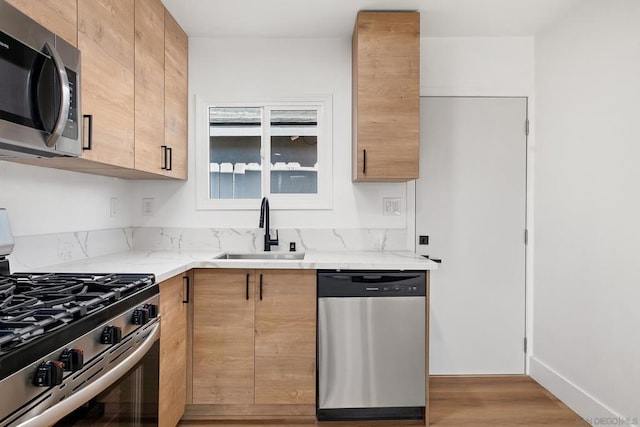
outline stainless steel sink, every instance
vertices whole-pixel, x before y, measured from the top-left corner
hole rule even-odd
[[[258,252],[256,253],[227,253],[219,258],[221,259],[238,260],[300,260],[304,259],[305,254],[298,252]]]

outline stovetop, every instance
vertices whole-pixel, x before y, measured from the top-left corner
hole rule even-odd
[[[77,273],[18,273],[6,276],[0,276],[0,357],[14,352],[31,341],[37,341],[75,323],[82,323],[81,319],[96,317],[97,313],[106,312],[102,317],[114,313],[112,308],[123,303],[129,297],[155,284],[155,276],[151,274],[99,274]]]

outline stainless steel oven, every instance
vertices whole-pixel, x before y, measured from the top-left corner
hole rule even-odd
[[[73,320],[73,312],[67,324],[47,330],[47,325],[35,325],[34,338],[27,336],[13,348],[11,342],[4,343],[7,347],[0,356],[2,378],[0,382],[0,426],[14,427],[67,426],[156,426],[158,421],[159,355],[160,319],[157,314],[159,299],[157,284],[151,283],[153,276],[135,281],[142,289],[133,291],[131,295],[94,311]],[[39,288],[42,282],[60,283],[61,274],[44,274],[40,277],[25,273],[16,273],[0,279],[0,288],[4,289],[3,280],[12,286],[26,278],[30,283],[30,288]],[[61,303],[48,308],[35,308],[39,312],[30,317],[46,322],[45,316],[56,316],[62,310],[73,310]],[[117,293],[125,292],[126,285],[135,282],[125,275],[118,275]],[[73,278],[61,277],[67,290],[78,275],[72,274]],[[19,294],[15,294],[10,304],[20,304]],[[81,304],[85,298],[79,292],[74,299]],[[102,292],[94,301],[103,297],[113,299]],[[43,293],[39,298],[43,301],[51,298]],[[118,312],[114,317],[104,316],[109,312]],[[50,342],[57,342],[56,347],[48,347]],[[2,329],[1,334],[9,334],[8,329]],[[11,320],[14,325],[21,321]],[[82,330],[89,330],[83,334],[78,333]],[[31,326],[25,326],[19,333]]]
[[[0,0],[0,157],[34,157],[78,156],[82,152],[80,102],[80,51],[43,27],[4,1]]]
[[[136,363],[130,363],[131,368],[113,384],[94,396],[90,393],[83,393],[81,399],[85,399],[83,404],[53,426],[139,426],[158,426],[158,387],[159,341],[155,340],[141,360]]]

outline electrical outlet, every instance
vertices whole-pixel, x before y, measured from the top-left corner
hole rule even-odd
[[[142,201],[142,215],[145,216],[153,216],[154,212],[154,199],[152,198],[143,198]]]
[[[424,235],[420,235],[419,238],[419,245],[428,245],[429,243],[429,236]]]
[[[110,217],[116,217],[117,215],[117,198],[115,197],[111,197],[110,202]]]
[[[398,216],[401,214],[400,209],[400,198],[394,197],[383,198],[383,216]]]

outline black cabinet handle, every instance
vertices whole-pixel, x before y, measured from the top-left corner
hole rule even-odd
[[[436,258],[432,258],[428,255],[423,255],[421,256],[432,261],[439,264],[442,263],[442,259]]]
[[[165,145],[163,145],[161,146],[162,154],[161,169],[163,170],[167,170],[167,151],[168,147]]]
[[[87,144],[85,147],[83,144],[82,149],[83,151],[87,151],[92,149],[92,145],[93,125],[93,115],[83,115],[83,119],[85,119],[87,123]]]
[[[166,170],[169,171],[173,170],[172,169],[172,148],[170,147],[167,148],[168,160]]]
[[[363,164],[362,173],[365,174],[366,174],[366,149],[363,149]]]
[[[249,279],[250,275],[248,274],[246,274],[246,300],[249,300]]]
[[[184,284],[185,282],[186,288],[185,297],[182,302],[185,303],[189,303],[190,301],[190,280],[189,276],[184,276],[183,278]]]
[[[262,300],[263,298],[263,276],[264,275],[260,274],[260,280],[259,295],[259,299]]]

